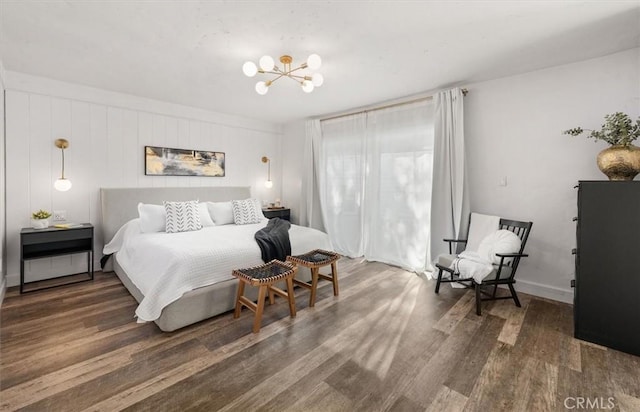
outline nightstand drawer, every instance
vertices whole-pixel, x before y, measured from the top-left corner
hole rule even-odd
[[[93,230],[92,228],[81,228],[77,229],[66,229],[63,231],[53,231],[41,232],[23,233],[22,236],[23,237],[22,242],[23,245],[37,244],[72,240],[83,239],[91,239]]]
[[[290,209],[286,208],[281,208],[277,209],[263,209],[263,213],[266,218],[271,219],[277,217],[286,220],[290,220]]]

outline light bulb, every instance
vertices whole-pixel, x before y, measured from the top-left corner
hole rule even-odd
[[[258,70],[256,64],[250,61],[246,61],[248,62],[245,62],[242,69],[244,74],[249,77],[254,77],[256,74]]]
[[[304,80],[302,83],[302,87],[303,91],[307,93],[311,93],[314,89],[314,85],[311,81],[307,80]]]
[[[324,80],[323,76],[319,73],[316,73],[312,75],[312,82],[315,87],[319,87],[323,85]]]
[[[72,187],[72,183],[68,179],[64,178],[60,178],[56,180],[54,184],[54,188],[59,191],[67,191]]]
[[[307,66],[312,70],[316,70],[320,68],[322,61],[319,55],[315,54],[312,54],[308,57],[307,62]]]
[[[266,182],[265,180],[265,187],[268,188],[272,188],[273,186],[273,182],[271,180],[267,180]]]
[[[255,89],[257,93],[261,95],[265,95],[268,91],[268,87],[264,81],[260,81],[256,83]]]
[[[262,57],[261,57],[259,61],[260,68],[265,71],[271,71],[274,67],[274,63],[275,65],[273,58],[267,55],[266,55]]]

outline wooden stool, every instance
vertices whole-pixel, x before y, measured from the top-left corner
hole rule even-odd
[[[315,306],[317,284],[319,279],[332,281],[334,297],[339,295],[337,271],[336,262],[342,257],[336,253],[317,249],[302,255],[292,256],[287,256],[287,260],[296,264],[307,267],[311,270],[312,279],[310,283],[304,282],[294,278],[293,282],[300,286],[311,290],[309,303],[309,307]],[[319,268],[331,264],[331,276],[325,275],[319,273]]]
[[[234,315],[234,318],[238,318],[243,305],[255,313],[253,328],[253,333],[259,332],[261,325],[261,320],[263,312],[265,299],[268,291],[270,304],[274,304],[274,293],[288,299],[290,314],[291,318],[296,316],[295,301],[293,290],[293,282],[292,280],[297,272],[297,267],[287,263],[276,260],[272,260],[266,264],[250,268],[233,270],[232,274],[239,279]],[[257,304],[253,302],[243,295],[246,284],[259,287]],[[283,280],[287,283],[287,292],[277,287],[273,286],[274,283]]]

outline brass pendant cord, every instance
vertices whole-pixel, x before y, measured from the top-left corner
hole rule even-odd
[[[65,179],[64,174],[65,161],[64,156],[64,149],[61,149],[62,155],[62,166],[61,175],[61,179]]]

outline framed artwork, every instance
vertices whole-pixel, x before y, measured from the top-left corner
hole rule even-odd
[[[225,177],[225,152],[191,150],[149,146],[145,146],[145,175],[154,176],[192,176]]]

